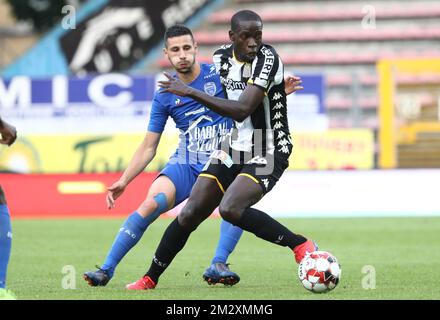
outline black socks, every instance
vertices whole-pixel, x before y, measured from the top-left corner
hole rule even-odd
[[[247,208],[244,212],[238,224],[239,227],[254,234],[258,237],[281,246],[286,246],[293,250],[298,245],[303,243],[308,240],[300,235],[293,233],[277,221],[265,213],[255,208]],[[165,232],[157,249],[149,270],[145,275],[148,276],[157,284],[160,276],[172,261],[177,254],[185,245],[192,231],[181,227],[177,217],[168,227]]]
[[[150,267],[146,274],[148,276],[157,284],[160,276],[165,270],[177,254],[184,246],[188,238],[192,231],[193,230],[189,231],[180,226],[177,217],[168,227],[165,232],[157,249],[154,257]]]
[[[307,239],[300,235],[295,234],[267,214],[255,208],[248,208],[243,213],[238,225],[241,228],[254,234],[258,237],[281,246],[287,246],[293,250],[297,245],[304,243]]]

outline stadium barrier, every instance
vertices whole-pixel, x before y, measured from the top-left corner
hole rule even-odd
[[[286,171],[272,191],[254,206],[275,217],[327,217],[418,216],[440,216],[440,209],[437,203],[438,183],[440,176],[440,169],[421,169],[417,170],[396,170]],[[105,203],[106,187],[119,178],[119,173],[109,174],[34,175],[0,174],[0,182],[6,193],[12,217],[21,219],[26,218],[122,218],[136,210],[146,196],[149,187],[157,174],[153,173],[143,173],[128,186],[125,192],[117,201],[115,209],[108,210]],[[183,203],[163,216],[176,216],[184,205]],[[216,210],[212,215],[219,216]]]
[[[52,218],[75,217],[81,218],[100,217],[120,217],[136,210],[146,196],[147,191],[157,174],[153,173],[142,173],[128,186],[124,194],[117,200],[116,207],[111,210],[107,210],[105,198],[108,186],[119,179],[121,173],[110,173],[106,174],[0,174],[0,183],[6,194],[12,218]]]

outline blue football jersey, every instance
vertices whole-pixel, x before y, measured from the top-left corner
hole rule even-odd
[[[168,117],[172,118],[180,132],[179,146],[172,158],[187,162],[198,167],[204,165],[212,151],[216,150],[219,143],[229,137],[233,125],[233,121],[212,111],[193,99],[188,97],[182,97],[168,92],[160,93],[160,90],[155,93],[151,109],[150,119],[148,130],[153,132],[162,133],[164,129]],[[188,85],[194,88],[205,92],[210,95],[222,98],[224,98],[224,95],[219,76],[214,65],[208,64],[200,64],[201,71],[198,77]]]

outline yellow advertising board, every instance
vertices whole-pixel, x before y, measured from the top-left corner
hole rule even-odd
[[[372,169],[374,166],[374,140],[373,131],[366,129],[342,129],[338,130],[331,130],[324,132],[315,133],[309,132],[292,132],[293,147],[293,152],[290,158],[290,169]]]
[[[0,171],[9,171],[27,173],[93,173],[122,171],[127,167],[132,156],[143,139],[145,134],[89,135],[35,135],[20,137],[12,148],[0,147]],[[331,130],[323,133],[312,133],[294,132],[292,136],[294,144],[294,150],[290,160],[290,169],[369,169],[374,167],[374,144],[373,133],[369,130]],[[178,134],[163,134],[157,153],[151,164],[147,168],[148,172],[161,170],[178,145]]]
[[[144,137],[143,133],[137,134],[95,135],[35,135],[20,137],[15,143],[13,148],[0,148],[0,171],[11,171],[27,173],[91,173],[123,171],[128,165],[131,158]],[[162,135],[157,155],[148,167],[148,171],[156,171],[162,168],[176,148],[178,140],[178,135]]]

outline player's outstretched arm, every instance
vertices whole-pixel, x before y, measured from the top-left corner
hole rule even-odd
[[[3,144],[10,146],[14,143],[17,137],[17,132],[15,127],[9,124],[0,118],[0,135],[1,133],[0,143]]]
[[[160,141],[161,134],[159,133],[148,131],[145,136],[144,139],[135,152],[128,166],[119,180],[114,183],[108,188],[108,192],[106,198],[107,206],[109,210],[115,206],[115,201],[124,191],[127,185],[138,175],[142,172],[153,159],[155,157],[157,148]]]
[[[186,85],[180,80],[171,76],[168,73],[164,72],[168,79],[167,81],[159,81],[159,85],[163,90],[160,92],[170,92],[182,96],[187,96],[199,102],[205,106],[219,114],[240,122],[246,119],[258,106],[262,101],[264,97],[264,92],[261,88],[254,85],[248,85],[242,93],[237,101],[214,97],[203,92]]]

